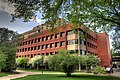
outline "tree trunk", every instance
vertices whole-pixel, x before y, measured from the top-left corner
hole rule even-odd
[[[80,56],[80,33],[78,28],[78,56]],[[81,71],[81,65],[79,61],[79,71]]]
[[[69,73],[65,74],[69,77],[71,76],[71,73]]]
[[[0,71],[1,73],[1,69],[0,67]]]

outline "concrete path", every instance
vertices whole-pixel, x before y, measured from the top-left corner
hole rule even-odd
[[[15,70],[18,72],[20,72],[20,74],[14,74],[6,76],[0,77],[0,80],[11,80],[12,79],[24,77],[28,75],[41,74],[43,73],[41,72],[28,72],[20,70]],[[44,72],[44,74],[63,74],[65,73],[58,72],[54,72],[48,73],[50,72]]]
[[[34,74],[42,74],[41,72],[27,72],[27,71],[23,71],[23,70],[16,70],[17,72],[20,72],[20,74],[12,74],[13,75],[3,76],[3,77],[0,77],[0,80],[11,80],[11,79],[15,79],[15,78],[21,78],[21,77],[24,77],[28,75],[34,75]],[[120,77],[120,69],[116,69],[114,70],[114,73],[111,74],[109,74],[113,76]],[[65,74],[61,72],[44,72],[44,74]],[[86,73],[75,73],[75,74],[86,74]],[[92,76],[93,74],[90,73]],[[88,73],[87,74],[88,74]]]
[[[111,75],[113,76],[120,77],[120,69],[113,69],[113,73]]]

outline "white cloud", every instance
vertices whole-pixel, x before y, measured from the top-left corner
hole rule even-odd
[[[46,22],[44,21],[46,20],[43,20],[39,18],[36,16],[36,20],[35,21],[40,25]]]
[[[0,0],[0,11],[4,11],[10,14],[14,13],[15,8],[14,7],[10,2],[7,1],[9,0]]]

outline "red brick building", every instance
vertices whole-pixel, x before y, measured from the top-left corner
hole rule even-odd
[[[47,56],[48,55],[52,55],[57,54],[57,51],[61,49],[69,50],[71,52],[75,52],[79,54],[77,55],[85,55],[87,53],[93,54],[98,56],[101,60],[101,65],[104,66],[111,66],[111,57],[109,44],[109,40],[108,36],[104,33],[100,33],[98,34],[91,31],[90,29],[83,26],[79,26],[78,29],[75,29],[79,32],[75,34],[71,28],[71,24],[66,24],[66,26],[64,27],[60,26],[55,29],[55,32],[50,32],[50,30],[44,28],[45,24],[43,25],[42,25],[35,27],[31,30],[22,34],[22,40],[20,40],[20,41],[17,48],[17,57],[21,57],[23,56],[31,58],[36,55],[43,55]],[[85,34],[87,34],[87,37],[85,37]],[[87,29],[84,29],[85,28]]]

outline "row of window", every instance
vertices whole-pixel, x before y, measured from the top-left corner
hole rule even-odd
[[[19,43],[18,46],[26,45],[35,43],[45,41],[57,38],[62,37],[66,34],[63,32],[59,33],[61,34],[58,33],[54,35],[54,34],[46,36],[39,38],[33,39],[28,41],[22,42],[24,43]]]
[[[87,32],[87,38],[92,39],[90,40],[96,41],[96,38],[95,38],[89,34]],[[71,30],[67,32],[67,35],[71,35],[76,33],[74,32]],[[84,31],[80,29],[81,30],[79,30],[81,35],[85,35],[86,31],[85,33]]]
[[[54,48],[54,46],[57,47],[61,46],[65,46],[65,42],[63,41],[62,40],[59,44],[59,42],[48,44],[41,45],[32,47],[24,48],[20,49],[19,48],[17,52],[24,52],[28,51],[37,50],[45,49]]]
[[[91,39],[92,41],[96,41],[97,39],[92,36],[91,35],[87,33],[87,38]]]
[[[57,52],[53,53],[55,52],[51,52],[49,53],[44,53],[32,54],[25,55],[17,56],[17,58],[20,57],[28,57],[32,58],[37,55],[47,55],[45,56],[57,54]]]
[[[67,45],[78,44],[78,39],[72,39],[74,40],[69,40],[67,41]],[[81,39],[80,42],[80,44],[85,45],[86,45],[86,41],[85,41]]]
[[[87,42],[88,47],[93,48],[95,48],[96,50],[97,46],[89,42]]]

